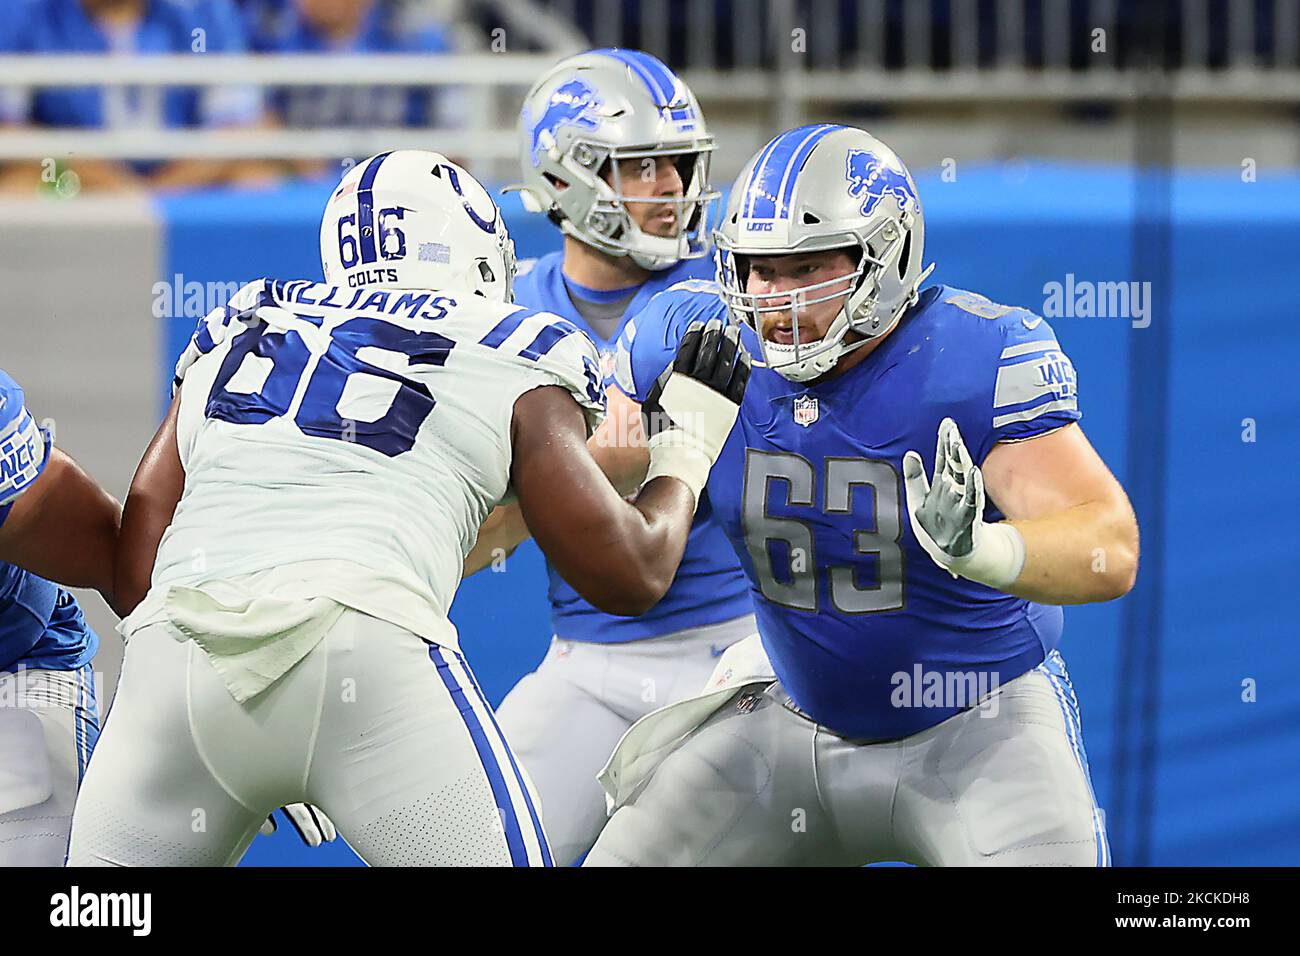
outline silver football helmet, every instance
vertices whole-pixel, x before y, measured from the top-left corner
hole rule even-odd
[[[705,257],[711,250],[711,216],[720,194],[709,187],[709,158],[715,146],[695,98],[687,86],[657,58],[639,51],[613,48],[590,51],[563,60],[538,81],[528,93],[520,116],[521,162],[525,182],[510,188],[522,191],[526,207],[550,215],[565,233],[612,256],[628,256],[644,269],[663,270],[684,259]],[[648,160],[653,164],[661,156],[673,157],[684,188],[681,197],[639,197],[626,194],[619,160]],[[677,235],[665,237],[644,233],[629,214],[627,205],[640,202],[675,207]],[[610,183],[601,175],[608,168]]]
[[[912,177],[890,148],[861,129],[820,123],[791,130],[772,139],[745,167],[731,192],[717,239],[718,285],[734,316],[757,331],[765,364],[792,381],[810,381],[830,371],[845,353],[889,332],[918,295],[919,286],[934,266],[923,271],[924,219]],[[746,290],[750,256],[774,256],[834,249],[850,249],[857,264],[851,271],[826,281],[778,292],[751,293]],[[843,298],[842,310],[819,341],[802,340],[798,313],[810,305]],[[762,318],[768,314],[792,312],[793,344],[780,344],[762,338]],[[843,341],[850,329],[861,338],[848,344]]]

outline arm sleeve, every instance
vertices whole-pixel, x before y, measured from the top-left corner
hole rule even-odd
[[[1053,330],[1046,322],[1027,313],[1005,324],[1006,333],[997,362],[992,392],[991,431],[983,455],[987,453],[995,443],[1030,439],[1078,421],[1082,416],[1078,406],[1076,374],[1072,362],[1060,346]]]
[[[12,378],[0,371],[0,524],[7,517],[12,505],[43,473],[49,458],[50,438],[37,424],[25,406],[23,391]]]
[[[692,281],[675,286],[653,297],[639,313],[628,322],[616,346],[612,383],[636,402],[643,403],[658,377],[673,363],[682,334],[695,321],[707,322],[713,319],[729,322],[727,307],[716,294],[712,282]]]
[[[558,385],[566,389],[584,410],[589,436],[597,429],[605,414],[605,394],[601,377],[599,353],[593,341],[574,324],[556,314],[520,309],[503,319],[479,344],[497,350],[531,373],[532,386]]]

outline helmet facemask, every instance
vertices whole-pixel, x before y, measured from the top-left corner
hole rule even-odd
[[[881,265],[854,236],[846,235],[847,244],[817,251],[843,250],[857,260],[852,269],[829,278],[795,288],[763,293],[746,292],[752,256],[721,249],[718,255],[718,280],[723,296],[735,318],[753,329],[759,340],[765,366],[793,381],[808,381],[830,372],[843,355],[862,344],[865,340],[845,345],[843,341],[864,306],[873,307],[872,297],[864,296],[870,275]],[[837,300],[843,303],[822,336],[809,341],[799,315],[810,307]],[[774,343],[763,334],[763,321],[766,316],[790,313],[792,344]],[[789,252],[762,252],[762,256],[799,254],[798,250]]]
[[[734,317],[756,331],[765,365],[791,381],[811,381],[831,371],[842,357],[891,331],[907,306],[916,300],[916,291],[894,315],[881,315],[878,306],[881,281],[888,269],[898,270],[906,262],[910,233],[891,221],[884,221],[867,237],[852,233],[822,238],[815,249],[765,250],[744,255],[722,247],[717,254],[717,282]],[[781,256],[840,249],[858,258],[855,268],[832,278],[778,292],[756,293],[746,292],[750,257]],[[799,320],[799,312],[832,299],[842,299],[844,303],[822,337],[805,343]],[[793,344],[773,343],[762,334],[763,316],[790,311]],[[846,344],[844,339],[851,330],[858,337]],[[848,288],[831,291],[847,280]]]
[[[711,139],[684,150],[682,143],[650,148],[613,148],[592,142],[577,142],[572,152],[572,164],[566,163],[590,187],[596,198],[582,220],[564,216],[560,228],[581,241],[610,255],[630,257],[636,264],[653,272],[668,268],[683,260],[706,257],[712,249],[712,235],[720,193],[710,187],[708,178],[710,154],[714,147]],[[639,161],[653,170],[659,157],[673,157],[684,188],[682,196],[642,196],[628,194],[621,164],[627,161]],[[635,204],[671,207],[675,212],[676,235],[656,236],[639,227],[629,207]],[[609,180],[601,174],[608,169]]]

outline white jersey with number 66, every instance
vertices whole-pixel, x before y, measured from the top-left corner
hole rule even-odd
[[[183,495],[158,550],[151,595],[171,585],[191,586],[304,562],[321,562],[320,594],[410,628],[432,640],[448,642],[446,616],[481,522],[508,491],[512,411],[517,397],[534,388],[555,384],[568,390],[587,413],[589,429],[598,425],[604,402],[596,348],[582,332],[562,318],[460,292],[343,288],[308,282],[263,279],[245,286],[229,304],[204,318],[177,366],[179,454],[186,473]]]

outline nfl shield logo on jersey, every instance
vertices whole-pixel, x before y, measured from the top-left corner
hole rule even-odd
[[[804,395],[796,398],[793,405],[794,421],[799,425],[806,427],[817,421],[819,417],[819,406],[817,397]]]

